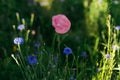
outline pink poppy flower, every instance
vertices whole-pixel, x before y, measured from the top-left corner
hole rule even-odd
[[[52,17],[52,24],[55,29],[56,33],[61,34],[67,33],[70,29],[71,25],[71,23],[69,19],[64,15],[63,14],[59,14]]]

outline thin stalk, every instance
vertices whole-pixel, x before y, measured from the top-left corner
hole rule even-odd
[[[58,34],[55,33],[53,38],[52,45],[52,50],[53,48],[52,53],[54,53],[55,42],[56,36]]]
[[[26,74],[25,69],[25,64],[24,60],[20,46],[20,44],[18,44],[18,48],[20,55],[19,60],[20,60],[21,68],[23,72],[24,73]],[[22,75],[25,76],[24,74]],[[28,76],[27,74],[26,76]],[[20,57],[21,57],[22,58],[20,58]]]
[[[57,35],[58,45],[58,54],[60,54],[60,43],[61,45],[60,37],[61,36]]]

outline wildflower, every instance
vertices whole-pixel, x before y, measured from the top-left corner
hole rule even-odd
[[[39,47],[40,43],[38,41],[34,43],[34,47],[37,48]]]
[[[28,56],[27,58],[28,62],[30,65],[34,65],[38,63],[37,62],[36,56]]]
[[[70,78],[70,80],[76,80],[76,78],[72,78],[74,77]]]
[[[87,53],[86,52],[82,52],[81,56],[83,57],[87,57]]]
[[[63,53],[67,55],[72,54],[72,49],[68,47],[64,48],[64,49]]]
[[[119,46],[118,45],[114,45],[112,46],[113,50],[117,50],[115,51],[119,50]]]
[[[116,26],[115,28],[116,30],[120,30],[120,26]]]
[[[23,44],[24,42],[23,38],[19,37],[16,37],[14,40],[14,44]]]
[[[23,24],[19,24],[21,25],[18,25],[17,29],[23,31],[21,30],[25,29],[25,26]]]
[[[13,50],[14,52],[17,51],[17,48],[15,44],[13,47]]]
[[[71,23],[69,19],[64,15],[63,14],[59,14],[52,17],[52,24],[55,29],[56,33],[61,34],[67,33],[70,29],[71,25]]]
[[[34,30],[33,29],[31,34],[34,35],[36,34],[36,31]]]
[[[110,59],[110,54],[106,54],[105,57],[106,59]]]

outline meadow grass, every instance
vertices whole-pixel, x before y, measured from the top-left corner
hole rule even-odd
[[[66,36],[66,34],[61,36],[60,34],[55,33],[55,35],[51,44],[51,47],[47,47],[44,41],[42,40],[37,40],[37,42],[32,41],[30,38],[30,37],[34,36],[31,32],[32,30],[26,28],[28,28],[26,24],[29,24],[24,21],[22,23],[24,27],[25,28],[19,30],[18,28],[14,26],[13,25],[13,30],[14,30],[18,29],[17,35],[15,32],[16,37],[19,38],[16,44],[14,38],[14,43],[16,47],[14,51],[14,54],[11,54],[12,57],[15,61],[20,69],[25,80],[40,80],[38,79],[47,80],[72,80],[76,80],[74,79],[81,80],[85,79],[100,80],[105,80],[116,79],[116,77],[112,74],[114,74],[118,75],[119,67],[119,44],[119,40],[118,38],[119,34],[119,30],[115,29],[117,28],[111,24],[112,20],[111,19],[111,15],[107,15],[109,16],[106,18],[106,25],[107,33],[103,32],[102,37],[105,40],[101,43],[100,44],[99,38],[100,37],[97,37],[94,44],[93,49],[89,48],[89,46],[86,46],[88,50],[89,51],[87,52],[85,51],[78,55],[75,55],[71,48],[64,43],[63,42]],[[95,55],[97,54],[102,58],[95,58],[98,61],[94,61],[94,59]],[[102,45],[103,48],[100,50],[98,45]],[[60,45],[64,45],[64,51],[63,49]],[[33,19],[32,19],[30,23],[31,25],[33,21]],[[89,54],[88,56],[88,52],[90,53],[94,54],[93,55]],[[33,14],[31,14],[31,18],[33,18]],[[19,22],[18,13],[17,15],[18,20]],[[25,40],[24,41],[20,39],[22,38]],[[94,64],[94,67],[93,65],[89,66],[91,64]],[[92,59],[93,61],[88,61]],[[80,53],[79,51],[78,49],[78,53]],[[67,35],[68,37],[70,36],[68,35]],[[98,51],[98,48],[99,50],[101,51]],[[20,43],[18,42],[21,41]]]

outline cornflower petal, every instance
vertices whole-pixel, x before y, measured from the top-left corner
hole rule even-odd
[[[34,65],[37,64],[37,60],[36,56],[28,56],[27,58],[28,62],[30,65]]]
[[[17,37],[15,38],[14,39],[14,44],[23,44],[24,43],[24,39],[21,37]]]
[[[68,47],[64,48],[64,49],[63,53],[67,55],[72,54],[72,49]]]

